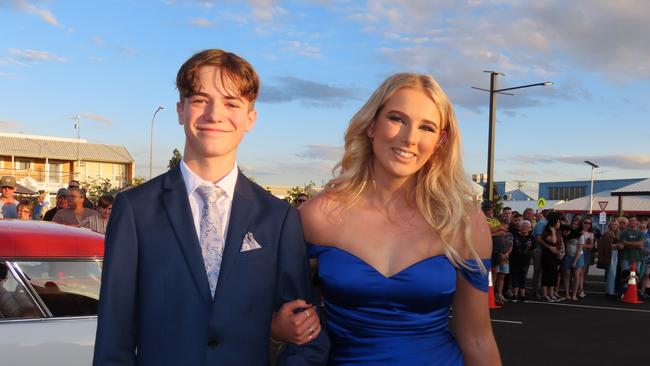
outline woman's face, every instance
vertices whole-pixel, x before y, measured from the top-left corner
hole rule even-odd
[[[610,230],[617,230],[619,228],[619,224],[617,220],[615,220],[611,222],[609,226]]]
[[[17,211],[18,211],[18,216],[16,217],[20,220],[30,220],[31,218],[31,211],[29,208],[21,206]]]
[[[100,215],[103,219],[108,219],[110,215],[112,209],[112,205],[109,205],[109,206],[105,208],[101,207],[98,207],[98,211]]]
[[[579,220],[574,220],[573,222],[572,220],[571,227],[573,229],[578,229],[579,225]]]
[[[385,104],[368,129],[368,135],[372,140],[372,145],[375,158],[373,162],[373,170],[377,178],[408,178],[420,170],[431,157],[445,132],[441,132],[440,113],[433,101],[421,90],[412,88],[402,88],[395,93]]]

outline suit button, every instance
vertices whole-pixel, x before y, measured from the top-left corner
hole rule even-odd
[[[209,340],[208,342],[208,346],[213,348],[217,346],[218,344],[219,343],[215,340]]]

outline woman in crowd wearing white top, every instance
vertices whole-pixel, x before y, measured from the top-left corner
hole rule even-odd
[[[89,217],[84,220],[80,225],[80,227],[88,228],[92,230],[101,234],[105,234],[106,229],[112,208],[114,197],[111,195],[103,195],[98,199],[97,208],[97,214]]]
[[[592,251],[595,247],[595,238],[592,226],[592,220],[590,216],[587,216],[582,223],[583,228],[582,233],[584,244],[583,250],[584,266],[582,273],[581,280],[576,284],[579,286],[578,291],[578,296],[583,299],[586,295],[584,291],[584,281],[588,274],[589,267],[593,262],[593,255]]]
[[[577,295],[579,286],[578,284],[582,282],[582,277],[584,264],[583,251],[584,242],[583,225],[580,218],[577,217],[572,220],[570,231],[565,239],[566,251],[566,255],[563,260],[562,265],[563,274],[562,276],[565,294],[566,298],[574,301],[578,300]],[[570,293],[570,284],[573,277],[573,290],[571,295]]]

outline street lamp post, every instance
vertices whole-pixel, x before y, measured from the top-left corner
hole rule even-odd
[[[590,193],[589,214],[590,215],[592,214],[593,202],[593,195],[594,175],[594,170],[599,167],[598,165],[592,162],[588,161],[583,161],[587,164],[591,166],[591,174]]]
[[[497,76],[500,75],[505,76],[504,74],[494,71],[483,71],[490,74],[490,90],[476,87],[471,88],[490,92],[489,121],[488,146],[488,154],[487,181],[486,186],[487,194],[484,194],[484,198],[492,202],[494,199],[494,146],[496,122],[496,95],[497,93],[509,95],[514,95],[506,92],[509,91],[537,86],[545,86],[553,84],[552,82],[545,82],[525,85],[507,88],[497,89]]]
[[[150,146],[149,167],[149,179],[153,178],[152,177],[152,161],[153,141],[153,134],[155,117],[160,110],[165,109],[161,106],[159,106],[154,113],[152,117],[151,126]]]

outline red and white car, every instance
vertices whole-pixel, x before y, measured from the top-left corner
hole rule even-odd
[[[75,228],[48,222],[32,221],[0,220],[0,365],[63,365],[70,366],[91,364],[95,337],[104,243],[104,236],[85,229]]]

